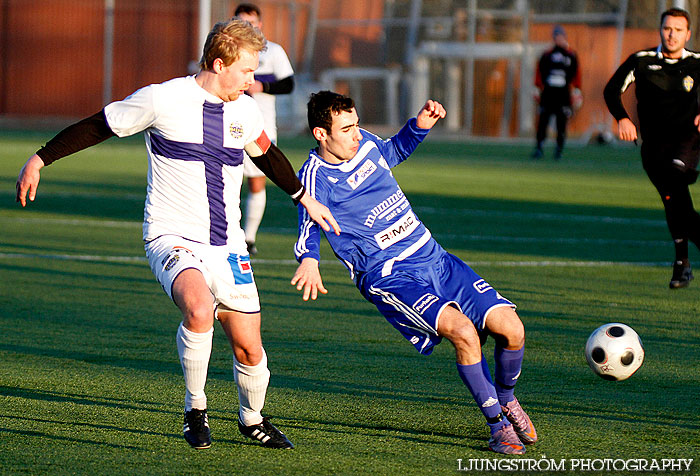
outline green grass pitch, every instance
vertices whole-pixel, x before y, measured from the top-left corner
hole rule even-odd
[[[297,215],[289,200],[271,184],[268,189],[268,206],[259,237],[259,256],[253,261],[263,309],[263,335],[272,375],[265,411],[298,447],[292,451],[266,450],[241,437],[236,428],[237,396],[232,376],[231,353],[222,330],[217,326],[207,388],[214,446],[201,452],[190,449],[181,436],[184,387],[174,339],[180,315],[153,277],[144,258],[141,230],[146,168],[145,151],[140,139],[113,140],[44,168],[36,202],[22,210],[14,200],[16,176],[22,164],[51,134],[4,134],[0,150],[0,474],[142,474],[441,475],[458,473],[458,460],[502,458],[487,450],[487,429],[477,407],[457,376],[452,346],[445,341],[430,357],[420,356],[359,294],[326,245],[322,271],[329,294],[307,304],[289,283],[295,268],[292,253]],[[409,161],[393,170],[416,211],[444,247],[462,258],[506,297],[516,302],[527,333],[525,362],[516,393],[536,425],[541,440],[521,458],[582,459],[695,458],[690,474],[700,473],[700,431],[697,397],[700,392],[700,281],[676,292],[668,289],[673,251],[658,197],[642,171],[636,147],[569,147],[563,161],[528,159],[529,146],[449,143],[429,137]],[[625,382],[606,382],[589,371],[582,351],[588,335],[602,323],[619,321],[635,327],[645,345],[646,361],[638,373]],[[296,166],[300,166],[311,143],[307,138],[280,142]],[[700,265],[700,253],[691,245],[691,260]],[[492,342],[487,343],[485,353],[492,362]]]

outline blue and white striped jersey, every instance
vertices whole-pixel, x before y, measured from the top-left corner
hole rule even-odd
[[[342,230],[341,234],[327,233],[326,237],[338,258],[347,266],[353,279],[358,284],[368,272],[380,276],[388,276],[394,271],[408,265],[404,260],[410,257],[410,267],[430,262],[440,247],[413,211],[409,202],[393,176],[391,169],[407,158],[426,136],[429,130],[418,128],[414,117],[392,138],[384,140],[365,130],[361,130],[362,137],[357,153],[351,160],[338,164],[331,164],[325,161],[313,149],[299,172],[299,176],[308,193],[329,208]],[[320,261],[320,227],[312,221],[303,207],[299,207],[299,226],[295,252],[298,262],[310,256]]]

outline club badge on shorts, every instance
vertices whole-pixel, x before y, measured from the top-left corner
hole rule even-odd
[[[683,86],[686,91],[686,92],[690,92],[693,88],[694,82],[693,78],[689,76],[687,76],[683,78]]]

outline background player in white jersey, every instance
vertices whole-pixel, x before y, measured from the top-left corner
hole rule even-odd
[[[533,444],[537,439],[535,429],[514,395],[514,386],[520,374],[524,348],[524,328],[511,302],[505,299],[461,260],[442,249],[415,214],[390,170],[409,156],[439,119],[445,116],[443,105],[431,100],[392,138],[384,140],[359,127],[359,120],[352,99],[329,91],[323,91],[311,96],[308,106],[309,126],[318,144],[300,170],[299,175],[308,192],[328,206],[343,230],[338,236],[326,234],[333,251],[346,266],[363,296],[375,305],[390,323],[423,354],[428,355],[444,336],[455,346],[458,373],[481,409],[491,430],[490,448],[498,453],[521,454],[525,452],[523,444]],[[299,235],[294,252],[300,263],[291,282],[303,291],[303,300],[316,299],[319,292],[326,294],[319,270],[320,230],[309,218],[307,213],[300,209]],[[480,347],[489,334],[495,339],[495,385]]]
[[[233,369],[240,400],[239,431],[269,447],[292,448],[292,443],[261,414],[270,376],[260,334],[260,304],[240,223],[240,194],[244,149],[273,181],[303,206],[329,232],[328,220],[338,233],[337,225],[327,208],[306,193],[285,156],[265,135],[260,111],[253,99],[243,94],[253,82],[253,74],[258,65],[258,53],[266,43],[261,32],[245,21],[232,20],[215,25],[206,40],[198,74],[144,87],[123,100],[111,103],[94,115],[63,130],[25,163],[17,180],[17,199],[24,207],[28,198],[34,200],[43,166],[116,135],[121,137],[144,131],[149,165],[143,232],[147,256],[152,270],[164,289],[183,313],[176,340],[186,386],[183,434],[188,443],[195,448],[208,448],[211,444],[207,413],[207,400],[204,390],[211,351],[214,319],[218,318],[234,351]]]
[[[255,83],[246,91],[256,100],[263,114],[265,132],[272,143],[277,144],[276,103],[276,95],[291,93],[294,87],[294,72],[290,62],[282,46],[268,40],[265,49],[259,53],[259,67],[255,72]],[[256,240],[257,232],[264,214],[266,203],[266,178],[264,174],[249,158],[244,157],[244,175],[247,179],[249,192],[246,200],[244,230],[249,253],[253,255],[257,253]],[[261,11],[255,4],[243,3],[237,6],[234,16],[250,22],[255,28],[262,29]]]

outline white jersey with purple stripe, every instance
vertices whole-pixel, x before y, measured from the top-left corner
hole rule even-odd
[[[240,227],[240,195],[244,146],[258,138],[263,131],[263,118],[257,104],[251,97],[243,95],[234,101],[225,102],[200,87],[192,75],[144,87],[123,100],[111,103],[103,109],[110,129],[120,138],[144,131],[149,163],[147,190],[144,214],[143,237],[146,242],[163,235],[177,235],[197,242],[219,246],[244,242],[244,234]]]
[[[375,279],[382,276],[387,276],[404,265],[403,261],[410,257],[411,267],[433,261],[440,247],[413,211],[410,204],[392,174],[391,168],[399,164],[411,154],[427,134],[428,130],[418,128],[414,117],[397,134],[388,140],[384,140],[365,130],[361,130],[362,137],[357,154],[351,160],[338,164],[331,164],[325,161],[313,149],[298,174],[308,193],[328,207],[343,230],[339,236],[332,233],[325,234],[336,256],[349,268],[352,277],[358,285],[367,273],[372,273]],[[295,248],[295,255],[299,261],[306,257],[311,257],[320,261],[320,227],[311,220],[305,210],[300,207],[298,238]]]
[[[294,75],[294,72],[290,62],[282,46],[267,40],[266,47],[259,55],[259,65],[254,74],[256,80],[263,82],[273,82],[281,80]],[[276,143],[277,139],[276,112],[276,96],[271,94],[262,92],[253,94],[254,99],[256,100],[263,114],[264,120],[264,129],[270,140]]]

